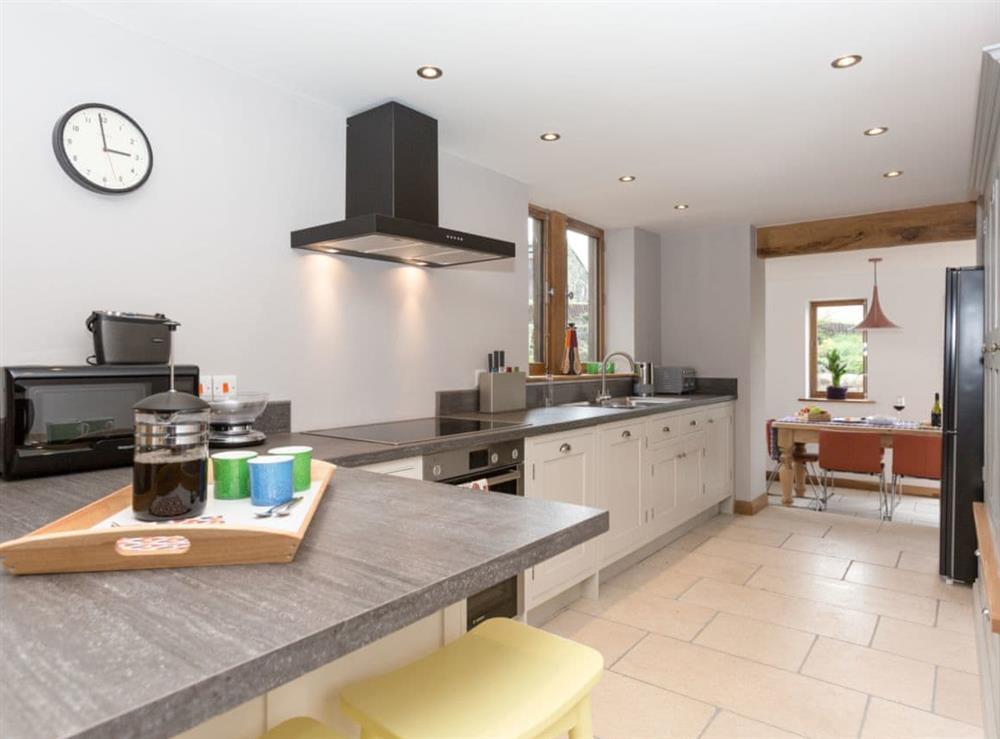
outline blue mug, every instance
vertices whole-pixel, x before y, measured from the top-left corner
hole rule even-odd
[[[250,483],[251,503],[255,506],[270,507],[289,501],[293,496],[293,467],[294,457],[285,455],[263,455],[247,460],[250,474]]]

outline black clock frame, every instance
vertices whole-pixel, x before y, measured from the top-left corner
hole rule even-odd
[[[57,122],[53,130],[52,139],[53,147],[56,158],[62,168],[71,179],[87,189],[100,194],[122,195],[135,191],[147,181],[152,171],[153,165],[153,154],[151,142],[142,127],[130,116],[124,112],[112,106],[101,103],[84,103],[75,106],[66,112]],[[63,145],[65,127],[71,117],[76,113],[87,108],[100,108],[116,113],[130,122],[141,134],[145,140],[149,159],[149,165],[143,177],[136,183],[126,188],[107,188],[92,182],[78,172],[69,159]]]

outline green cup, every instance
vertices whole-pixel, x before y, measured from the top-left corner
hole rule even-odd
[[[312,447],[304,446],[288,446],[270,449],[268,453],[274,455],[287,455],[293,457],[293,488],[295,492],[307,491],[311,486],[311,461]]]
[[[232,500],[250,497],[250,480],[248,460],[258,456],[256,452],[248,451],[225,451],[212,454],[212,459],[214,479],[214,497],[218,499]]]

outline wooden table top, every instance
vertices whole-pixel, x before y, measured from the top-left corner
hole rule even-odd
[[[910,426],[879,425],[863,422],[804,421],[790,420],[777,420],[772,425],[779,429],[825,430],[848,431],[867,433],[892,434],[911,434],[933,436],[941,436],[942,428],[922,425]]]

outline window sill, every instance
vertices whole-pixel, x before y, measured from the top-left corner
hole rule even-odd
[[[875,400],[864,398],[849,398],[841,400],[837,399],[829,399],[824,396],[818,397],[801,397],[797,399],[801,402],[820,402],[843,403],[866,404],[876,404]]]
[[[553,382],[578,382],[600,380],[602,375],[598,374],[564,375],[552,375]],[[548,375],[530,375],[526,378],[528,383],[543,383],[548,381]],[[607,376],[608,380],[615,379],[634,378],[634,374],[624,373],[609,373]]]

